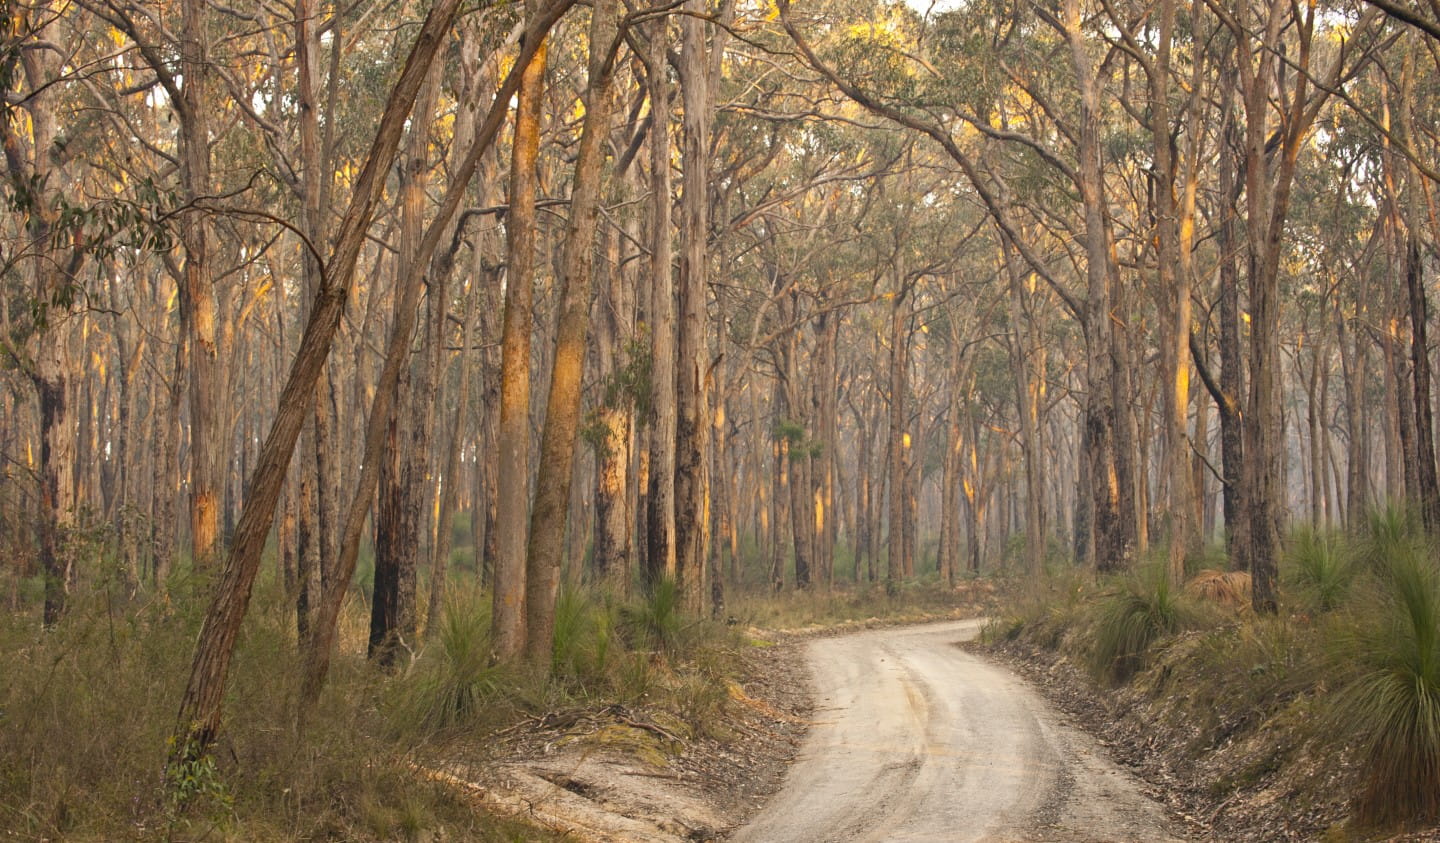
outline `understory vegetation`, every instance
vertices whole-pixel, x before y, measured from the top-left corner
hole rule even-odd
[[[1141,564],[1129,573],[1098,579],[1090,572],[1061,568],[1009,592],[1006,608],[986,632],[992,645],[1018,654],[1050,677],[1081,674],[1103,706],[1111,741],[1143,769],[1174,780],[1210,813],[1207,821],[1221,838],[1262,827],[1284,837],[1349,839],[1430,825],[1440,820],[1440,544],[1400,509],[1375,513],[1363,527],[1350,533],[1298,529],[1288,537],[1282,570],[1281,612],[1275,617],[1251,612],[1248,573],[1189,568],[1184,589],[1174,585],[1158,563]]]
[[[77,591],[71,623],[44,632],[26,610],[0,616],[0,798],[0,833],[31,839],[413,840],[434,838],[487,841],[561,839],[542,828],[484,811],[444,770],[462,756],[465,771],[480,773],[503,752],[494,737],[556,713],[621,709],[681,738],[724,738],[725,715],[746,649],[771,643],[756,638],[751,623],[795,627],[847,617],[891,617],[914,605],[949,612],[966,594],[913,584],[900,600],[879,589],[737,600],[729,623],[692,618],[681,611],[678,591],[670,580],[657,583],[646,598],[620,598],[587,588],[565,588],[558,600],[552,664],[496,663],[491,652],[490,592],[475,588],[473,577],[453,577],[449,605],[431,633],[412,645],[395,670],[385,671],[363,657],[369,608],[353,598],[340,620],[342,645],[320,705],[296,720],[301,662],[295,643],[294,616],[275,581],[261,582],[242,634],[226,707],[227,729],[207,758],[179,769],[165,769],[175,724],[174,703],[183,686],[210,583],[181,574],[165,593],[131,600],[119,586]]]

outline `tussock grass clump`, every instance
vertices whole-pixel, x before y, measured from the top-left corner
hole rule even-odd
[[[1362,531],[1354,543],[1354,556],[1356,563],[1369,573],[1383,576],[1394,561],[1425,552],[1427,541],[1418,516],[1409,508],[1396,505],[1376,509],[1371,512]]]
[[[1356,572],[1353,549],[1347,545],[1342,536],[1335,532],[1301,528],[1292,532],[1284,559],[1286,563],[1285,583],[1299,600],[1312,611],[1327,612],[1335,609],[1345,602]]]
[[[598,602],[586,592],[566,586],[557,598],[552,646],[553,672],[557,675],[593,680],[604,676],[610,668],[613,654],[616,649],[615,612],[607,605]]]
[[[649,593],[637,601],[620,607],[621,629],[632,646],[664,652],[678,651],[682,643],[681,597],[678,585],[673,578],[665,577],[655,582]]]
[[[445,608],[433,641],[415,664],[409,677],[398,685],[392,722],[401,730],[433,733],[467,725],[484,710],[487,702],[495,697],[507,678],[500,666],[491,663],[491,617],[489,600],[452,600]]]
[[[1195,620],[1197,611],[1172,584],[1163,567],[1159,565],[1147,565],[1121,580],[1097,608],[1094,622],[1091,669],[1095,676],[1117,684],[1135,674],[1143,665],[1150,646],[1161,637],[1175,633]]]
[[[1337,693],[1334,714],[1339,728],[1357,739],[1365,776],[1356,801],[1357,815],[1364,823],[1385,824],[1440,820],[1440,565],[1432,547],[1417,534],[1386,529],[1371,533],[1372,580],[1334,641],[1337,667],[1349,678]],[[1395,526],[1388,518],[1381,528]]]

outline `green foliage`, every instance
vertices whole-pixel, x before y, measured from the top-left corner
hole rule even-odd
[[[654,583],[647,594],[637,602],[622,606],[620,613],[620,630],[632,646],[668,653],[676,652],[680,648],[684,629],[680,612],[680,589],[673,578],[663,577]]]
[[[233,801],[226,786],[221,777],[213,755],[200,753],[193,739],[190,739],[182,752],[177,754],[179,760],[167,765],[165,772],[165,796],[172,827],[177,824],[190,825],[189,815],[199,804],[209,802],[212,808],[227,814],[233,809]]]
[[[1351,552],[1338,533],[1302,528],[1291,533],[1285,558],[1287,563],[1285,580],[1303,604],[1314,611],[1329,612],[1342,604],[1348,595],[1355,571]]]
[[[792,446],[798,445],[806,439],[806,432],[803,423],[789,419],[778,419],[774,426],[773,435],[776,440],[789,442]]]
[[[1372,550],[1388,546],[1391,552],[1383,558],[1369,559],[1376,571],[1369,591],[1361,597],[1348,624],[1340,629],[1335,655],[1337,668],[1349,679],[1336,695],[1335,716],[1342,732],[1356,736],[1361,753],[1365,778],[1356,802],[1360,818],[1366,822],[1387,823],[1440,819],[1440,569],[1433,553],[1412,535],[1398,533],[1394,519],[1384,518],[1372,526]]]
[[[652,367],[648,337],[643,333],[624,342],[618,367],[604,380],[602,401],[586,413],[580,431],[581,438],[602,456],[609,452],[611,431],[605,420],[604,410],[629,409],[639,423],[643,424],[649,417],[653,394]]]
[[[1143,666],[1149,647],[1162,637],[1174,633],[1192,621],[1196,613],[1185,601],[1182,593],[1173,586],[1161,565],[1147,565],[1121,580],[1099,605],[1095,619],[1094,646],[1091,656],[1091,670],[1098,677],[1117,683],[1125,681]]]
[[[817,458],[824,454],[824,443],[809,437],[803,422],[789,419],[781,419],[776,421],[773,432],[774,439],[789,443],[788,455],[791,462],[797,462],[809,458]]]
[[[485,702],[498,692],[502,677],[499,668],[491,664],[490,615],[489,602],[484,600],[455,600],[446,605],[437,638],[438,652],[428,653],[417,662],[415,673],[400,695],[398,718],[406,729],[416,726],[426,731],[440,731],[469,724],[483,711]]]
[[[97,273],[103,272],[108,261],[118,258],[132,259],[139,255],[160,254],[175,247],[171,223],[163,208],[175,206],[176,196],[173,191],[161,188],[152,175],[137,182],[135,199],[105,199],[87,205],[75,203],[36,174],[12,174],[0,181],[0,203],[15,215],[28,218],[32,232],[47,238],[42,247],[59,255],[71,253],[89,255]],[[50,310],[69,311],[85,292],[83,287],[66,273],[55,273],[57,283],[30,301],[30,319],[26,329],[40,334],[47,330]],[[7,257],[8,264],[28,254]]]
[[[615,636],[615,623],[613,614],[607,607],[596,602],[586,592],[566,586],[557,598],[553,643],[552,672],[556,675],[585,680],[594,680],[604,676],[610,666]]]

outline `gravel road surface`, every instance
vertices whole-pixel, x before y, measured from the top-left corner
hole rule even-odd
[[[1069,726],[1024,681],[954,645],[977,636],[982,620],[876,630],[810,642],[807,653],[815,689],[815,721],[780,793],[732,840],[765,843],[792,841],[1153,841],[1182,839],[1160,805],[1145,795],[1138,780],[1105,758],[1092,738]]]

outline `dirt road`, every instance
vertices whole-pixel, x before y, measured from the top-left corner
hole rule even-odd
[[[935,840],[1153,841],[1178,839],[1159,804],[1144,795],[1136,779],[1104,758],[1091,738],[1070,727],[1018,678],[953,645],[977,635],[981,621],[965,621],[881,630],[813,641],[807,649],[816,691],[815,722],[780,794],[732,840],[754,842]]]

